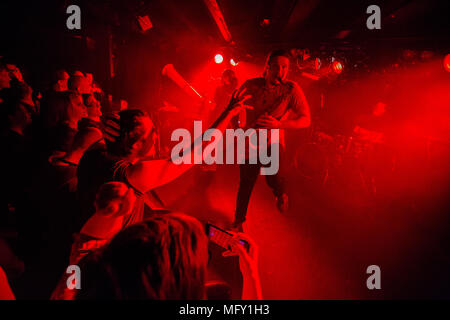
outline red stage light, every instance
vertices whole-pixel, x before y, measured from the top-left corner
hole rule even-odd
[[[153,26],[153,25],[149,17],[147,15],[145,16],[139,16],[137,17],[138,23],[142,31],[144,32],[152,28]]]
[[[238,61],[237,63],[234,59],[230,59],[230,64],[233,66],[237,66],[238,65]]]
[[[216,54],[214,59],[217,64],[219,64],[223,62],[223,56],[220,54]]]
[[[444,59],[444,67],[446,71],[450,72],[450,54],[447,54]]]
[[[343,69],[343,65],[338,61],[334,61],[332,64],[332,68],[335,73],[339,74],[341,73]]]
[[[260,22],[260,26],[262,27],[266,27],[270,25],[270,19],[264,19]]]

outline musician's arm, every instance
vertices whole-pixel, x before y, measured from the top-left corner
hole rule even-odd
[[[242,110],[238,115],[238,127],[241,128],[245,128],[247,123],[247,111],[246,109],[242,109]],[[238,91],[240,92],[245,89],[248,89],[249,87],[249,80],[248,80],[242,84]]]
[[[280,121],[280,129],[296,129],[305,128],[310,126],[311,122],[310,110],[309,105],[303,92],[299,86],[294,83],[291,101],[291,109],[296,115],[296,119],[288,119]]]
[[[284,120],[280,121],[280,129],[295,129],[306,128],[310,126],[311,122],[310,115],[304,115],[306,114],[298,116],[296,119]]]

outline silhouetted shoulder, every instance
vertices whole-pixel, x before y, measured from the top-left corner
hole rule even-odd
[[[264,78],[260,77],[256,78],[254,78],[246,80],[243,84],[242,87],[243,89],[244,87],[249,88],[262,87],[264,84]]]
[[[289,91],[292,92],[299,91],[301,90],[299,85],[295,82],[290,80],[287,80],[285,84]]]

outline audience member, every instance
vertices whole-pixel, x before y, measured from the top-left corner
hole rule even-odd
[[[128,227],[116,235],[108,245],[81,260],[80,265],[82,269],[81,289],[77,290],[76,299],[141,299],[164,300],[199,300],[207,298],[206,293],[205,281],[208,259],[208,239],[200,222],[194,218],[184,214],[174,214],[157,215],[140,223]],[[237,244],[232,243],[232,253],[239,254],[242,264],[244,278],[253,275],[244,281],[247,285],[247,289],[244,293],[246,299],[259,299],[262,295],[254,288],[259,288],[259,282],[254,257],[250,258],[245,250],[240,250]]]
[[[31,174],[29,161],[30,157],[31,141],[26,129],[31,125],[34,108],[26,102],[22,101],[20,88],[10,88],[7,97],[3,104],[2,109],[3,116],[6,121],[6,125],[0,136],[0,147],[3,153],[0,163],[5,170],[3,177],[3,183],[6,187],[2,194],[1,199],[2,215],[7,215],[15,211],[16,207],[24,203],[24,192],[30,179]]]
[[[33,287],[25,297],[48,297],[66,263],[75,264],[84,256],[89,270],[95,270],[95,265],[89,262],[98,257],[121,272],[123,266],[114,258],[126,253],[120,250],[135,241],[142,244],[129,252],[131,259],[137,259],[135,266],[137,273],[127,276],[130,284],[118,284],[123,292],[116,296],[107,291],[110,284],[100,281],[98,289],[91,288],[79,297],[89,297],[99,292],[107,293],[106,298],[197,299],[206,298],[205,279],[207,256],[207,240],[198,221],[185,215],[169,214],[166,218],[156,210],[165,206],[152,190],[175,179],[192,167],[192,165],[176,165],[169,159],[155,160],[156,130],[150,116],[139,110],[122,108],[118,115],[103,123],[101,105],[98,99],[102,94],[95,84],[93,74],[76,71],[70,77],[65,70],[58,70],[50,90],[45,93],[39,109],[30,86],[25,83],[21,72],[15,64],[0,62],[0,111],[3,124],[0,134],[0,147],[6,152],[0,163],[8,169],[4,181],[9,190],[1,195],[2,227],[6,226],[2,217],[15,215],[11,227],[17,227],[18,239],[14,246],[3,246],[11,257],[19,257],[19,274],[24,272],[22,259],[27,267],[17,286],[19,296]],[[241,111],[248,96],[233,96],[228,106],[212,126],[224,131],[231,119]],[[2,269],[0,269],[0,295],[14,299],[14,295],[5,289],[9,286]],[[138,268],[148,264],[155,268],[155,273],[148,274]],[[140,261],[137,254],[145,247],[150,251],[141,252],[146,259]],[[147,282],[138,283],[135,277],[147,276]],[[30,126],[38,123],[38,130],[31,135]],[[61,298],[62,291],[57,289],[52,297]],[[151,220],[144,222],[144,207]],[[194,143],[188,153],[193,154],[198,146]],[[136,236],[126,231],[127,227],[137,231]],[[175,254],[180,260],[173,261],[170,254]],[[162,250],[167,250],[160,256],[156,255]],[[160,268],[152,263],[160,261]],[[71,235],[77,231],[75,241]],[[110,139],[105,141],[105,131]],[[236,248],[233,254],[241,254]],[[36,154],[41,158],[35,162]]]
[[[67,82],[68,87],[68,91],[80,94],[86,93],[84,91],[86,88],[86,80],[84,76],[80,75],[72,75],[68,80],[68,84]]]
[[[8,279],[7,279],[6,275],[1,266],[0,267],[0,300],[15,300],[15,297],[9,285]]]
[[[6,62],[6,67],[9,73],[9,75],[12,81],[22,83],[24,82],[23,76],[20,70],[14,63],[10,62]]]
[[[92,252],[108,243],[123,227],[123,221],[131,212],[136,199],[133,190],[129,189],[125,184],[118,182],[110,182],[102,185],[96,197],[95,205],[96,211],[94,215],[85,223],[80,232],[74,235],[74,239],[69,260],[69,265],[76,265],[82,257]],[[68,290],[66,285],[67,279],[66,273],[61,279],[57,287],[52,295],[52,299],[58,300],[73,297],[74,291]]]
[[[144,216],[144,203],[150,204],[149,209],[156,209],[150,205],[157,205],[158,199],[153,200],[145,194],[158,186],[166,184],[175,179],[193,166],[188,164],[176,165],[170,159],[154,160],[156,131],[152,121],[146,113],[135,109],[128,109],[118,113],[119,118],[108,123],[116,127],[105,126],[108,131],[118,135],[113,139],[106,141],[108,149],[88,151],[84,154],[80,161],[78,169],[78,192],[83,211],[82,218],[84,223],[94,212],[94,200],[99,187],[104,183],[110,181],[122,181],[133,189],[138,197],[133,213],[128,220],[127,225],[142,221]],[[244,108],[242,104],[249,96],[238,96],[232,98],[228,107],[222,114],[213,126],[224,132],[230,120]],[[196,150],[190,149],[191,154]]]
[[[50,147],[50,151],[60,150],[61,151],[68,152],[72,146],[74,137],[78,130],[78,123],[82,118],[87,117],[87,112],[82,100],[82,95],[75,93],[70,93],[64,97],[62,108],[63,108],[61,118],[51,130]]]
[[[0,90],[2,90],[5,88],[9,88],[10,86],[11,77],[10,76],[8,70],[4,64],[0,62]],[[0,102],[2,102],[1,100]]]
[[[72,248],[70,260],[70,264],[77,264],[82,257],[112,239],[114,235],[122,229],[126,218],[132,211],[136,198],[134,192],[124,184],[119,182],[108,182],[101,187],[97,195],[95,203],[96,212],[85,224],[82,228]]]
[[[64,70],[60,69],[62,70],[57,70],[55,73],[55,81],[52,87],[52,90],[56,92],[61,92],[66,91],[68,90],[68,86],[67,83],[69,78],[69,74]]]

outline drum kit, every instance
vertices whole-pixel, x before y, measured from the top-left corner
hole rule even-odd
[[[350,181],[351,176],[357,179],[366,187],[365,179],[360,168],[364,166],[364,162],[371,157],[375,147],[373,142],[361,138],[356,135],[347,136],[339,134],[333,135],[317,130],[311,130],[308,140],[296,149],[294,160],[294,166],[298,174],[305,179],[323,186],[330,182],[331,178]]]

